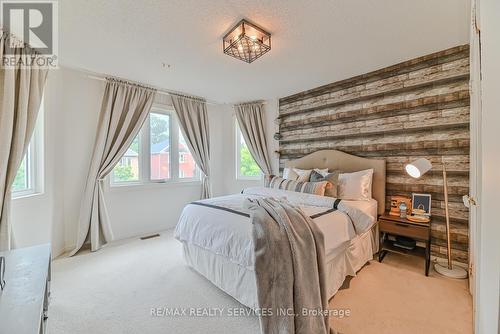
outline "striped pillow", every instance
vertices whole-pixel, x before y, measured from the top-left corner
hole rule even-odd
[[[300,182],[283,178],[278,176],[273,176],[268,183],[267,181],[265,186],[269,188],[278,189],[299,192],[308,193],[317,195],[324,196],[325,190],[329,184],[329,181],[313,182]]]

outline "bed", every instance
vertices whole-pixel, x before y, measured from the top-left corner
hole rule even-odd
[[[313,153],[302,158],[287,162],[286,167],[309,169],[315,168],[353,172],[368,169],[374,169],[372,184],[372,201],[342,201],[347,205],[362,213],[365,222],[363,230],[358,229],[352,217],[338,210],[328,210],[321,202],[327,199],[321,196],[297,193],[287,191],[256,188],[245,189],[241,194],[230,195],[191,203],[184,208],[175,231],[175,236],[182,244],[186,263],[209,280],[216,286],[246,306],[253,309],[258,309],[256,280],[253,266],[255,258],[252,241],[252,226],[250,215],[241,208],[241,202],[246,198],[263,196],[284,197],[298,205],[305,213],[311,217],[324,234],[328,297],[332,297],[342,285],[347,276],[353,276],[370,260],[378,249],[378,242],[376,222],[377,214],[383,213],[385,206],[385,161],[358,157],[335,150],[325,150]]]

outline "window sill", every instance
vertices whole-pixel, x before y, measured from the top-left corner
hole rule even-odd
[[[162,181],[154,182],[140,183],[118,184],[114,184],[106,186],[106,191],[113,192],[132,191],[136,190],[157,189],[163,189],[184,187],[188,187],[201,186],[201,180],[186,180],[184,181],[170,181],[160,182]]]
[[[261,177],[247,177],[240,176],[236,177],[236,180],[239,181],[263,181],[263,178]]]
[[[12,200],[29,199],[27,198],[37,197],[44,194],[42,193],[44,192],[40,192],[32,191],[34,192],[17,193],[19,194],[12,193]]]

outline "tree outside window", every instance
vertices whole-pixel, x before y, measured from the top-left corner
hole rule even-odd
[[[253,179],[257,180],[261,178],[262,173],[259,167],[253,158],[246,144],[243,136],[236,121],[236,134],[237,156],[237,178],[242,179]]]

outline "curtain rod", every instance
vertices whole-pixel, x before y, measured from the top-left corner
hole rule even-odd
[[[191,97],[195,99],[199,99],[204,100],[207,104],[216,105],[221,105],[226,104],[228,103],[221,103],[214,101],[207,100],[203,98],[184,93],[171,90],[164,89],[159,87],[147,84],[145,84],[135,81],[126,79],[118,78],[117,79],[126,81],[132,83],[141,85],[153,88],[154,89],[160,94],[167,95],[179,95],[184,96]],[[88,74],[87,77],[91,79],[102,81],[106,81],[108,79],[107,78],[92,74]],[[117,78],[113,76],[112,76],[108,76],[112,78]]]
[[[227,103],[218,102],[204,99],[200,97],[194,96],[180,92],[169,90],[146,84],[131,80],[118,78],[119,77],[109,76],[115,78],[133,83],[150,87],[157,90],[157,94],[158,93],[165,95],[172,95],[172,94],[184,96],[205,100],[207,104],[214,105],[229,105],[234,106],[247,104],[252,102]],[[91,79],[102,81],[106,81],[106,77],[95,75],[97,74],[88,74],[87,77]],[[259,101],[254,102],[261,102],[264,106],[268,103],[265,101]]]
[[[106,81],[106,77],[114,78],[132,83],[135,83],[139,85],[150,87],[157,90],[157,93],[165,95],[169,95],[169,96],[173,94],[185,96],[193,96],[191,97],[205,100],[207,104],[214,105],[228,105],[232,106],[244,103],[246,102],[229,103],[225,102],[219,102],[211,100],[207,100],[203,98],[194,96],[180,92],[166,89],[155,86],[142,83],[137,81],[131,80],[126,79],[111,75],[107,75],[94,72],[84,69],[76,67],[62,65],[61,67],[65,67],[74,70],[85,73],[88,78],[101,81]],[[268,102],[263,102],[264,106]]]

